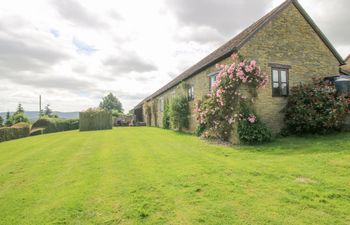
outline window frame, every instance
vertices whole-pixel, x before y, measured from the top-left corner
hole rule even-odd
[[[193,101],[195,97],[194,94],[194,85],[192,84],[188,84],[187,87],[187,97],[188,101]]]
[[[165,109],[164,104],[164,97],[162,97],[159,99],[160,103],[160,112],[164,112],[164,107]]]
[[[291,67],[287,65],[275,64],[270,64],[271,68],[271,83],[272,93],[272,97],[288,97],[289,95],[289,70]],[[281,75],[282,71],[286,72],[286,82],[282,82]],[[282,84],[286,84],[286,95],[282,94]],[[274,80],[274,71],[277,71],[278,73],[278,81],[276,82]],[[277,95],[274,90],[278,88],[275,88],[274,87],[275,82],[276,83],[278,83],[278,87],[279,92]]]
[[[218,75],[220,71],[214,71],[216,72],[212,72],[208,74],[209,86],[209,93],[213,92],[212,91],[212,87],[213,83],[211,83],[212,81],[212,77],[216,76],[215,77],[215,81],[216,79],[216,78]]]

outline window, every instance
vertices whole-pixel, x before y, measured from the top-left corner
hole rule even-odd
[[[188,85],[187,89],[188,91],[187,90],[188,95],[188,99],[189,101],[194,100],[194,86],[192,85]]]
[[[288,96],[288,91],[289,87],[288,82],[288,72],[289,72],[288,68],[273,68],[272,66],[272,96],[276,97],[283,96]]]
[[[211,73],[208,75],[209,79],[209,92],[213,91],[212,90],[212,87],[215,82],[216,82],[216,78],[219,72],[217,71],[212,73]]]
[[[160,112],[163,112],[164,110],[164,98],[162,98],[164,97],[160,98]]]

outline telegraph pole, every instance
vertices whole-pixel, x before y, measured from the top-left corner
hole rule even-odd
[[[41,95],[39,95],[39,120],[41,118],[42,114],[41,101]]]

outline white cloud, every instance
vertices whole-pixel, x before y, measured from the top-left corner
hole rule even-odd
[[[10,1],[0,0],[0,97],[0,111],[13,110],[20,101],[27,110],[36,110],[38,95],[42,93],[44,104],[50,103],[54,110],[71,111],[97,106],[103,95],[112,92],[120,98],[126,110],[130,109],[148,95],[152,93],[216,48],[284,0],[244,0],[203,0],[200,5],[196,0],[106,1],[88,0],[84,1],[72,0],[36,0],[28,1],[14,0]],[[348,25],[350,21],[346,11],[349,7],[349,0],[299,0],[344,57],[350,52],[350,42]]]

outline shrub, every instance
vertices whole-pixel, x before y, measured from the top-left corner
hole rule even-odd
[[[0,128],[0,142],[7,141],[15,139],[23,138],[24,137],[28,137],[30,133],[30,124],[26,123],[19,123],[11,127],[4,127]]]
[[[200,137],[205,131],[206,129],[206,125],[203,123],[202,123],[198,125],[195,132],[196,136]]]
[[[10,112],[7,112],[6,115],[6,119],[5,126],[8,127],[12,126],[13,125],[12,122],[10,114]]]
[[[288,99],[288,103],[286,107],[285,122],[286,127],[285,128],[284,133],[299,134],[311,133],[324,134],[333,131],[340,130],[343,124],[348,111],[348,100],[343,96],[338,96],[336,92],[335,86],[329,83],[322,82],[318,79],[313,79],[313,82],[308,84],[301,84],[298,86],[292,88]]]
[[[51,133],[65,131],[71,130],[75,130],[79,128],[79,120],[77,119],[67,119],[55,118],[43,117],[35,122],[32,126],[33,131],[39,128],[44,128],[43,133]],[[37,132],[33,132],[32,136],[33,135],[37,134]]]
[[[241,111],[238,127],[238,133],[240,141],[246,144],[250,144],[251,145],[256,144],[260,144],[271,141],[272,135],[271,131],[258,117],[255,113],[250,110],[248,106],[243,103],[242,102],[240,113]]]
[[[33,128],[30,132],[30,136],[33,136],[45,134],[44,133],[45,128],[35,128],[34,130]]]
[[[13,114],[10,118],[12,124],[22,123],[23,122],[28,123],[29,121],[29,119],[22,113],[17,113]]]
[[[113,125],[112,116],[112,112],[97,108],[95,109],[89,109],[83,112],[80,112],[80,121],[79,128],[80,126],[80,131],[99,130],[112,129]]]
[[[124,115],[123,113],[118,110],[112,110],[112,116],[115,117],[120,117]]]
[[[157,118],[158,120],[157,111],[158,113],[157,101],[152,101],[152,105],[151,108],[154,122],[154,126],[158,126],[158,122]]]
[[[188,127],[188,126],[189,107],[187,98],[183,96],[175,96],[170,102],[170,106],[169,110],[170,120],[171,127],[176,130],[182,131],[183,129]]]
[[[147,126],[151,126],[152,122],[152,114],[151,107],[147,104],[146,103],[145,110],[146,122]]]
[[[252,104],[257,96],[258,94],[258,89],[265,88],[268,81],[268,76],[264,73],[262,71],[255,60],[245,60],[235,53],[232,57],[233,63],[229,65],[217,65],[217,67],[220,71],[216,78],[216,80],[211,88],[212,90],[210,94],[205,97],[202,101],[198,101],[194,110],[197,115],[197,120],[200,125],[198,128],[198,134],[203,133],[203,137],[212,137],[217,138],[223,141],[229,141],[232,136],[232,131],[234,126],[241,127],[236,124],[239,118],[240,110],[240,103]]]
[[[163,116],[162,121],[164,130],[165,129],[170,129],[170,121],[169,108],[169,104],[166,103],[164,106]]]

